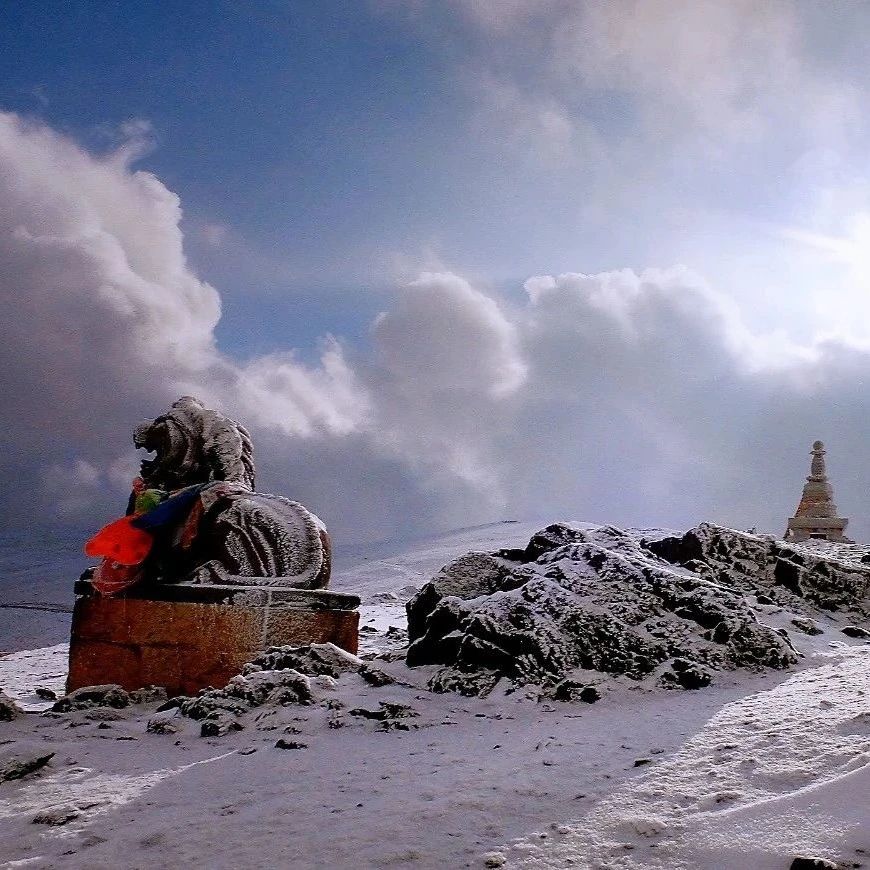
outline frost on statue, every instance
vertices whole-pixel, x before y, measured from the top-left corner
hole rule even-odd
[[[256,492],[252,441],[245,427],[191,397],[182,397],[164,415],[136,427],[133,444],[154,453],[153,459],[143,461],[129,500],[126,516],[101,530],[85,547],[88,555],[104,557],[92,576],[94,589],[109,596],[141,583],[211,583],[320,589],[327,586],[330,573],[330,541],[324,524],[301,504],[281,496]]]
[[[125,516],[102,529],[86,546],[86,552],[103,560],[77,583],[71,633],[68,691],[99,684],[116,684],[129,691],[150,685],[162,686],[171,694],[192,694],[209,685],[223,685],[264,648],[329,642],[354,654],[358,645],[359,597],[325,590],[330,576],[330,542],[324,525],[302,505],[281,496],[256,492],[252,444],[245,427],[190,397],[183,397],[159,418],[136,427],[133,443],[155,454],[144,462],[134,483]]]

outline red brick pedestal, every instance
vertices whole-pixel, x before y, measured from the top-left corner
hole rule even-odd
[[[164,686],[170,695],[193,694],[207,686],[221,687],[259,652],[271,646],[331,642],[353,653],[357,651],[359,613],[357,597],[338,593],[272,587],[164,586],[147,590],[151,597],[104,598],[93,593],[89,583],[80,580],[73,615],[67,692],[86,685],[117,684],[128,690],[150,685]]]

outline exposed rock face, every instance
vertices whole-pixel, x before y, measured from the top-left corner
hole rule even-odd
[[[439,664],[446,666],[429,681],[432,689],[484,695],[503,676],[518,684],[534,683],[551,690],[570,677],[574,688],[615,674],[638,680],[654,676],[664,686],[698,688],[708,684],[716,670],[735,668],[786,668],[797,659],[792,647],[778,632],[758,622],[741,589],[707,571],[693,571],[670,564],[629,533],[610,527],[585,532],[558,523],[536,534],[525,550],[467,554],[443,568],[408,604],[409,665]],[[709,544],[713,535],[700,534],[681,550],[687,561],[701,559],[709,547],[730,561],[730,543]],[[672,539],[658,548],[672,560],[683,539]]]
[[[761,594],[773,602],[798,609],[807,604],[829,611],[846,610],[865,615],[870,611],[870,550],[859,546],[815,541],[808,543],[789,542],[728,529],[705,523],[679,537],[670,537],[644,543],[646,548],[668,562],[685,567],[712,581],[745,594]]]

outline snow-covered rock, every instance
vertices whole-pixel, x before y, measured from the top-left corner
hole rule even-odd
[[[698,688],[708,684],[717,669],[786,669],[798,656],[784,635],[759,621],[746,595],[753,590],[750,562],[757,555],[750,545],[769,546],[767,540],[705,525],[687,536],[649,543],[638,535],[609,526],[588,530],[555,523],[533,536],[525,549],[466,554],[447,565],[408,603],[409,665],[444,665],[429,683],[434,690],[454,690],[464,694],[486,694],[502,676],[518,684],[534,683],[551,690],[567,679],[594,682],[619,674],[635,680],[654,678],[663,686]],[[811,587],[826,601],[857,601],[866,589],[864,575],[858,567],[838,573],[831,569]],[[735,579],[724,568],[733,561],[741,565]],[[702,567],[707,553],[720,572]],[[821,559],[802,556],[818,570]],[[692,542],[691,555],[682,542]],[[807,572],[794,559],[789,564]]]
[[[688,568],[713,581],[748,594],[761,593],[775,603],[797,609],[807,605],[826,611],[851,611],[866,618],[870,611],[870,548],[852,544],[838,544],[812,540],[800,544],[703,523],[680,537],[670,537],[643,542],[646,548],[667,561]]]
[[[245,666],[243,673],[231,679],[225,687],[202,689],[197,696],[175,698],[165,704],[163,708],[176,708],[181,715],[201,722],[201,736],[216,736],[243,728],[244,715],[260,707],[274,708],[291,705],[308,705],[316,701],[321,701],[334,692],[337,678],[343,674],[355,674],[364,682],[375,687],[390,685],[396,681],[381,670],[331,643],[292,647],[286,646],[270,648]],[[155,717],[148,726],[153,733],[174,733],[178,726],[164,718]]]
[[[56,755],[55,751],[33,741],[19,740],[3,746],[0,750],[0,783],[22,778],[44,767]]]
[[[81,687],[56,700],[51,709],[56,713],[62,713],[93,708],[107,708],[122,709],[131,705],[158,703],[167,700],[167,693],[162,687],[150,686],[128,692],[115,683],[102,685]]]
[[[23,712],[13,699],[0,692],[0,721],[12,721]]]

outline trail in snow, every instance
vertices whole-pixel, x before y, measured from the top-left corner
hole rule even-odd
[[[518,841],[505,851],[511,866],[542,868],[668,868],[672,870],[738,870],[781,870],[799,853],[839,860],[859,858],[870,848],[870,648],[865,646],[836,649],[829,663],[797,674],[774,688],[726,705],[676,754],[602,800],[584,819],[557,825],[554,832]]]
[[[80,813],[78,822],[65,826],[64,835],[78,833],[95,816],[133,801],[148,789],[167,779],[185,772],[197,766],[218,761],[238,751],[233,749],[208,758],[171,768],[160,769],[137,775],[101,774],[88,767],[71,766],[37,780],[25,781],[23,787],[8,797],[0,798],[0,819],[23,815],[29,815],[38,810],[45,811],[54,806],[74,806]]]

